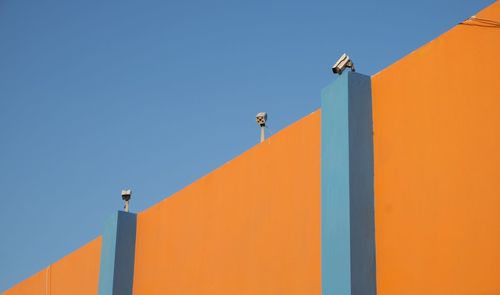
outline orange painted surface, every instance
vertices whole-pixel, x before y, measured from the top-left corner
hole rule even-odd
[[[417,294],[500,294],[500,29],[474,25],[460,25],[372,77],[374,128],[377,275],[378,294],[386,295]],[[479,18],[500,22],[500,3],[498,2],[476,15]],[[470,24],[483,24],[476,22],[466,22]]]
[[[97,294],[101,244],[101,238],[99,237],[55,263],[31,277],[25,280],[3,293],[3,295],[89,295]]]
[[[39,272],[18,284],[3,293],[3,295],[46,295],[46,270],[44,270]]]
[[[177,294],[253,294],[320,294],[320,112],[317,111],[275,135],[169,198],[139,214],[138,218],[134,288],[134,295]]]
[[[97,295],[100,263],[101,245],[101,236],[81,248],[65,257],[59,261],[51,265],[50,274],[51,286],[49,295]]]

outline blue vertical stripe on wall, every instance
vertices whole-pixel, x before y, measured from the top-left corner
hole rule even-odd
[[[321,246],[322,264],[322,295],[376,294],[375,242],[374,234],[373,145],[373,133],[371,99],[371,84],[370,77],[358,73],[346,72],[322,91],[321,172],[321,206],[322,242]]]
[[[99,279],[98,295],[132,295],[134,267],[135,253],[136,225],[136,214],[118,211],[109,218],[105,224],[102,235],[102,246]]]
[[[349,145],[348,122],[348,75],[344,74],[322,91],[321,141],[321,171],[321,207],[322,243],[321,247],[322,265],[322,284],[323,294],[334,294],[338,295],[351,294],[350,261],[349,182]]]

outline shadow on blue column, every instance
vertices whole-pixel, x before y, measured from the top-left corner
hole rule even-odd
[[[136,227],[136,214],[118,211],[109,218],[105,224],[102,235],[102,249],[101,253],[98,295],[132,295],[135,253]]]
[[[346,72],[322,91],[322,124],[321,183],[322,265],[322,294],[347,295],[376,294],[375,238],[374,234],[373,137],[371,84],[369,76],[351,72]]]

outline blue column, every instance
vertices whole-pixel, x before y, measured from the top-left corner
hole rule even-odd
[[[102,248],[100,262],[99,284],[98,295],[132,295],[135,252],[136,226],[136,214],[118,211],[109,218],[105,224],[102,235]]]
[[[322,295],[376,295],[375,239],[374,234],[373,141],[371,83],[369,76],[351,72],[346,72],[322,91],[321,172],[321,182],[322,264]]]

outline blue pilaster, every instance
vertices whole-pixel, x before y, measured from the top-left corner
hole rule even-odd
[[[109,218],[105,224],[102,235],[102,247],[100,263],[99,284],[98,295],[132,295],[135,252],[136,226],[136,214],[118,211]]]
[[[371,83],[369,76],[351,72],[346,72],[322,91],[321,185],[322,261],[322,295],[376,295],[375,241],[374,232],[373,141]]]

